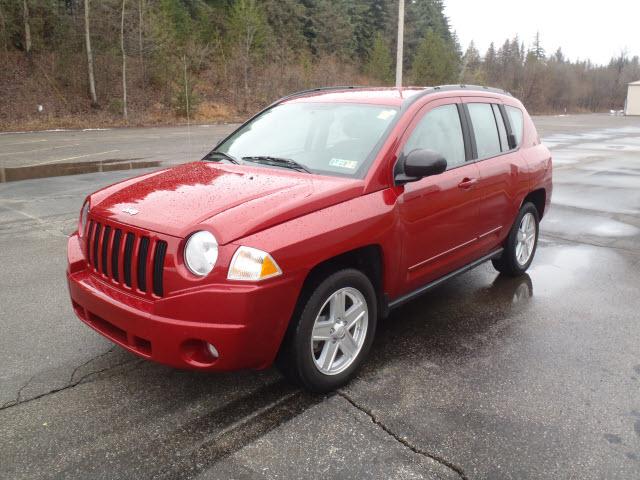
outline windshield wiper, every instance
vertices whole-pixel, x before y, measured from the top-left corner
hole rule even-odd
[[[307,167],[293,160],[289,159],[270,156],[247,156],[242,158],[242,160],[276,166],[280,166],[308,173],[313,173]]]
[[[204,160],[214,160],[213,157],[217,156],[223,158],[231,163],[236,164],[240,164],[240,162],[234,157],[224,152],[218,150],[214,150],[206,155],[203,159]]]

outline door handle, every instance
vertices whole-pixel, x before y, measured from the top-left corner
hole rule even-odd
[[[465,177],[458,185],[459,188],[464,189],[466,190],[471,188],[477,183],[477,179]]]

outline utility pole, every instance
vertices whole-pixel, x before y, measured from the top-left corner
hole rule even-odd
[[[399,0],[398,27],[397,48],[396,71],[396,88],[402,88],[403,63],[403,40],[404,34],[405,0]]]

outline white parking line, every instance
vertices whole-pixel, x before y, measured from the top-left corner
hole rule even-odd
[[[44,151],[51,150],[66,148],[69,148],[81,145],[79,144],[69,144],[67,145],[37,149],[27,151],[17,152],[0,153],[0,156],[19,155]]]
[[[107,151],[94,153],[72,157],[68,157],[60,159],[48,161],[27,165],[22,168],[34,167],[35,166],[51,164],[65,161],[88,157],[101,155],[110,153],[119,152],[120,150],[116,149]]]

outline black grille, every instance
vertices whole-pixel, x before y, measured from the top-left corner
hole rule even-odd
[[[86,237],[87,239],[87,244],[86,248],[87,256],[87,260],[90,264],[91,262],[91,250],[90,245],[92,237],[93,239],[93,234],[95,225],[93,221],[91,221],[89,227],[88,232]]]
[[[107,259],[108,255],[109,243],[111,232],[111,227],[106,225],[102,242],[102,256],[101,260],[102,272],[106,275],[108,275],[108,264]]]
[[[114,237],[112,249],[112,255],[111,259],[112,263],[112,276],[114,280],[119,281],[119,259],[120,245],[122,233],[121,230],[117,229],[114,234]]]
[[[149,238],[144,236],[141,240],[139,249],[137,269],[137,274],[138,288],[142,291],[146,292],[146,269],[148,252],[149,244]]]
[[[163,296],[163,275],[162,275],[164,264],[164,260],[167,248],[167,243],[163,241],[159,241],[156,246],[154,258],[153,269],[153,293],[158,296]]]
[[[164,264],[167,248],[167,242],[160,240],[154,240],[147,236],[139,236],[131,232],[109,225],[104,225],[96,221],[91,220],[87,229],[86,242],[87,261],[97,274],[111,279],[128,287],[141,292],[148,292],[150,288],[156,296],[163,296],[163,282]],[[148,285],[148,276],[150,272],[150,279],[151,285]],[[122,244],[124,240],[124,249]]]
[[[132,283],[131,274],[131,266],[133,251],[134,238],[134,234],[128,233],[126,237],[125,245],[124,258],[124,267],[123,265],[124,273],[124,281],[127,286],[131,287]]]
[[[95,229],[95,231],[93,241],[93,264],[96,269],[100,268],[99,267],[98,251],[100,238],[101,230],[102,229],[101,224],[96,224]]]

